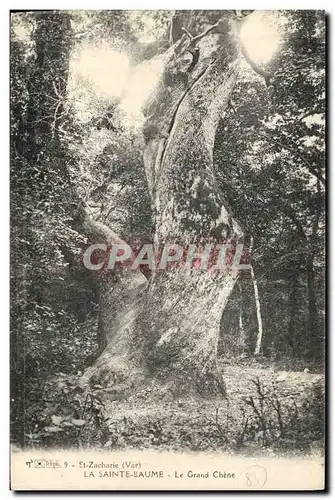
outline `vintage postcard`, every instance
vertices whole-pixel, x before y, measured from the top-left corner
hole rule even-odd
[[[323,490],[325,486],[325,169],[326,12],[315,10],[137,10],[11,11],[10,36],[11,102],[11,486],[12,490]]]

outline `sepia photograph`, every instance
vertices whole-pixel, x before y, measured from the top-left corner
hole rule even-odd
[[[15,490],[324,490],[325,484],[326,245],[326,11],[319,10],[28,10],[10,11],[10,389],[11,488]]]

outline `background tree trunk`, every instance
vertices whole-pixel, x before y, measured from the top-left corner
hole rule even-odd
[[[309,316],[308,327],[310,350],[311,356],[317,359],[320,358],[320,353],[322,344],[319,339],[320,331],[319,331],[317,302],[316,291],[314,261],[318,243],[318,235],[320,219],[322,211],[322,199],[320,179],[318,177],[316,185],[317,189],[316,212],[314,219],[307,253],[306,264],[307,283],[308,293]]]
[[[288,333],[286,341],[287,345],[293,354],[296,345],[297,335],[297,322],[296,322],[298,302],[297,300],[298,290],[298,283],[299,273],[294,267],[290,273],[288,284],[289,286],[288,296],[289,304],[289,316]]]
[[[318,335],[317,307],[316,300],[315,288],[314,265],[314,259],[312,254],[308,253],[306,261],[307,288],[308,292],[308,338],[310,346],[310,350],[311,354],[316,355],[316,345],[318,345],[316,339]]]
[[[254,355],[259,355],[260,353],[262,344],[263,328],[261,312],[259,295],[257,279],[256,279],[253,267],[251,266],[250,270],[251,274],[251,277],[253,285],[255,302],[256,313],[257,321],[257,328],[258,326],[257,332],[256,347],[255,345]]]
[[[261,350],[262,343],[263,329],[263,325],[261,311],[260,300],[259,296],[258,283],[255,274],[254,269],[252,263],[250,266],[250,271],[253,288],[254,292],[255,306],[257,322],[257,334],[256,343],[254,351],[254,355],[259,355]],[[250,243],[249,252],[251,257],[253,246],[253,238],[251,235],[250,239]]]
[[[243,285],[239,280],[237,284],[238,286],[239,291],[238,310],[238,316],[239,340],[240,352],[242,355],[245,351],[246,347],[246,332],[243,318],[244,310],[244,304],[243,295],[244,291],[243,289]]]

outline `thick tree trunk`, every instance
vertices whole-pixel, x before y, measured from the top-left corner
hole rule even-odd
[[[234,22],[227,18],[221,19],[218,11],[215,26],[211,29],[209,23],[199,13],[199,23],[204,31],[198,37],[183,35],[165,56],[166,66],[155,95],[146,108],[147,121],[144,128],[146,144],[144,159],[155,218],[155,250],[160,251],[165,244],[177,244],[186,249],[190,243],[202,248],[207,244],[240,243],[243,237],[241,229],[231,216],[216,182],[213,169],[213,147],[218,122],[227,106],[238,75],[239,51]],[[140,292],[136,311],[130,312],[135,296],[126,291],[122,298],[131,321],[118,320],[117,332],[113,331],[111,341],[95,364],[85,373],[85,377],[109,385],[118,383],[125,392],[142,379],[155,380],[158,386],[175,395],[187,391],[204,395],[225,394],[225,387],[217,365],[217,347],[221,316],[238,275],[236,270],[229,268],[215,274],[207,270],[176,268],[169,268],[162,270],[154,270],[147,287],[141,285],[137,274],[130,270],[126,276],[131,289],[138,285]],[[105,294],[103,307],[106,312],[105,329],[113,320],[114,292],[109,298]],[[195,52],[197,48],[199,55],[198,61],[192,58],[189,51]]]

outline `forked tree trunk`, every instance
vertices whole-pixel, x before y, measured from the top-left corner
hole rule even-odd
[[[185,33],[165,54],[165,69],[155,93],[146,107],[147,121],[144,128],[145,144],[144,160],[155,219],[155,247],[158,251],[166,244],[177,244],[187,248],[190,243],[200,246],[208,244],[241,243],[243,237],[241,229],[229,213],[222,193],[218,188],[213,169],[213,149],[217,125],[228,104],[239,71],[239,47],[235,29],[235,21],[221,12],[206,14],[211,16],[210,23],[199,10],[193,22],[193,35],[202,35],[193,37]],[[131,282],[138,287],[141,299],[137,304],[136,314],[131,314],[135,293],[123,294],[123,303],[129,321],[118,318],[116,328],[113,313],[115,291],[103,297],[106,334],[111,340],[94,365],[85,372],[84,378],[109,385],[118,384],[119,390],[129,390],[140,381],[154,381],[160,387],[175,395],[186,392],[206,395],[225,394],[224,382],[217,366],[217,347],[221,317],[237,277],[237,271],[228,267],[222,272],[214,274],[205,270],[177,268],[154,270],[147,286],[133,270],[123,270],[119,285],[123,282],[132,290]],[[200,54],[197,62],[190,52],[196,53]]]

